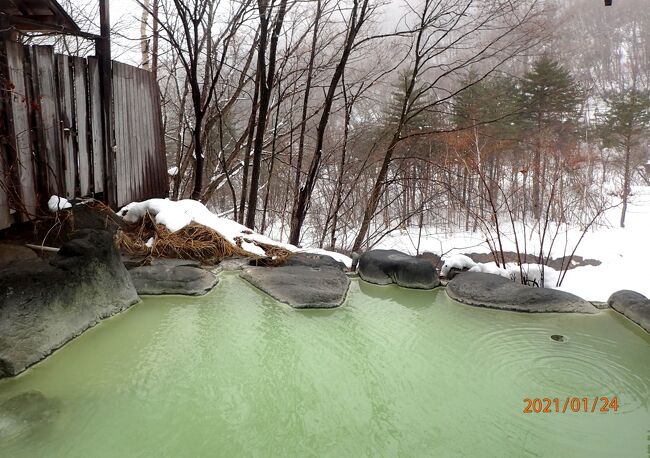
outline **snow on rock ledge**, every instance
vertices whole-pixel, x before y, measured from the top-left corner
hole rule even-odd
[[[320,249],[300,249],[293,245],[281,243],[261,234],[256,233],[249,228],[230,219],[218,216],[210,211],[200,202],[190,199],[175,201],[167,199],[151,199],[143,202],[134,202],[125,206],[117,212],[127,223],[135,223],[140,221],[147,212],[154,217],[157,224],[163,224],[170,232],[175,232],[194,222],[208,227],[216,231],[233,245],[237,244],[236,238],[241,240],[241,247],[252,255],[261,256],[266,256],[265,250],[253,242],[280,247],[292,252],[304,252],[328,255],[336,260],[344,263],[349,268],[351,264],[351,259],[345,255]]]
[[[72,204],[65,198],[54,195],[48,200],[48,208],[50,212],[55,213],[61,210],[71,208]]]

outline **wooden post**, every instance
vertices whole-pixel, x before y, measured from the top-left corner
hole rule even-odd
[[[103,143],[104,168],[105,172],[104,199],[110,207],[116,208],[119,203],[117,201],[117,178],[115,175],[115,159],[113,125],[112,100],[112,81],[110,35],[109,0],[99,0],[100,26],[100,37],[96,41],[96,52],[99,64],[100,92],[102,119]]]

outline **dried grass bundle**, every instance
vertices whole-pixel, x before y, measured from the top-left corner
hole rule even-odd
[[[239,237],[234,240],[239,244],[243,241],[254,244],[265,250],[266,256],[253,258],[252,264],[260,266],[268,266],[270,267],[283,265],[292,254],[292,252],[284,248],[240,237]]]
[[[196,260],[206,264],[216,264],[224,258],[236,256],[252,256],[241,247],[240,242],[236,245],[231,243],[217,232],[209,227],[197,223],[193,223],[175,232],[170,232],[165,226],[156,224],[152,216],[147,213],[139,224],[135,224],[124,230],[117,233],[116,241],[119,247],[131,255],[161,257]],[[147,247],[147,242],[152,236],[154,240],[151,247]]]

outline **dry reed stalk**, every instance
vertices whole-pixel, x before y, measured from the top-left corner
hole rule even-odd
[[[252,255],[239,246],[231,243],[216,231],[206,226],[197,223],[193,223],[176,232],[170,232],[165,226],[155,224],[153,217],[147,213],[140,223],[122,231],[118,231],[116,239],[118,246],[130,254],[140,256],[166,257],[170,258],[189,259],[199,261],[205,264],[214,264],[225,258],[235,256],[245,256],[249,257]],[[152,236],[154,240],[151,247],[147,247],[146,243]]]

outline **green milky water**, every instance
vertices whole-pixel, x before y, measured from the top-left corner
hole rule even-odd
[[[329,456],[452,456],[647,457],[650,453],[650,336],[610,310],[594,316],[563,314],[524,314],[475,308],[450,301],[443,290],[417,291],[353,281],[346,304],[338,309],[297,311],[271,299],[232,274],[222,274],[219,286],[204,297],[148,297],[128,311],[99,324],[17,378],[0,381],[0,403],[25,391],[37,390],[60,407],[53,419],[14,422],[7,412],[0,412],[0,457],[122,457],[273,456],[282,457]],[[524,397],[618,396],[619,412],[523,414]],[[550,334],[563,334],[568,340],[560,344],[550,339]]]

